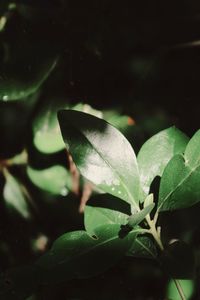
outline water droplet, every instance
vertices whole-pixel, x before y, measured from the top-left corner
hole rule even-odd
[[[61,193],[62,196],[66,196],[68,193],[68,191],[66,187],[63,187],[60,193]]]
[[[110,189],[113,191],[116,189],[113,187]]]
[[[4,100],[2,101],[8,101],[8,95],[4,95],[2,99]]]
[[[118,193],[119,194],[123,193],[119,190]]]

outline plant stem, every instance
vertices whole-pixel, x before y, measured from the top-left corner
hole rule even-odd
[[[149,214],[146,216],[146,220],[149,226],[149,232],[153,237],[162,252],[164,249],[164,247],[161,240],[160,235],[160,227],[156,228],[156,223],[158,218],[158,214],[157,213],[152,221]],[[186,300],[183,290],[179,281],[178,280],[173,278],[173,280],[180,296],[181,300]]]
[[[175,284],[181,298],[181,300],[186,300],[186,298],[184,294],[183,290],[180,283],[178,279],[174,279],[173,277],[173,280]]]

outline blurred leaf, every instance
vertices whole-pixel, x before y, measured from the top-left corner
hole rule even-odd
[[[0,100],[7,102],[5,101],[7,101],[23,99],[36,92],[47,78],[51,72],[55,67],[57,62],[57,58],[48,62],[44,65],[40,66],[41,69],[36,71],[35,73],[31,72],[30,73],[31,68],[30,64],[29,66],[30,70],[26,70],[27,79],[20,80],[20,76],[15,75],[11,72],[7,74],[5,70],[0,70],[1,77],[0,82]],[[31,78],[30,76],[31,73]]]
[[[148,236],[138,235],[134,241],[131,247],[128,251],[126,255],[128,256],[139,257],[143,257],[147,258],[156,259],[158,255],[157,250],[157,248],[154,241],[149,237]]]
[[[84,222],[85,228],[87,232],[91,236],[95,234],[95,229],[102,225],[111,224],[119,224],[123,225],[127,224],[127,221],[128,215],[125,214],[118,211],[117,211],[110,209],[98,207],[94,207],[86,205],[85,209],[84,210]]]
[[[171,127],[158,133],[145,142],[139,152],[137,159],[139,168],[142,187],[146,196],[149,192],[150,186],[153,180],[157,176],[162,176],[164,169],[171,158],[176,154],[183,153],[188,142],[188,137],[175,127]]]
[[[62,138],[59,125],[57,118],[57,114],[58,110],[71,107],[74,110],[86,112],[96,116],[101,117],[102,113],[94,109],[90,106],[86,104],[79,103],[73,106],[66,102],[62,103],[58,101],[56,103],[52,102],[48,103],[48,106],[40,110],[33,122],[34,143],[37,149],[42,152],[48,154],[57,152],[64,149],[65,145]]]
[[[137,162],[134,151],[129,143],[123,135],[115,128],[105,121],[85,113],[67,110],[64,110],[59,112],[58,116],[62,134],[68,150],[71,154],[76,165],[82,175],[106,192],[122,199],[129,203],[137,210],[139,210],[139,205],[140,183]]]
[[[43,275],[43,283],[58,282],[74,278],[86,278],[97,275],[117,263],[125,254],[131,245],[132,242],[138,233],[137,229],[120,238],[120,232],[121,230],[120,225],[111,224],[99,227],[95,230],[96,238],[93,238],[84,231],[77,231],[66,233],[56,240],[48,253],[40,258],[36,265],[40,268]]]
[[[67,195],[69,190],[71,190],[72,184],[72,180],[71,175],[64,167],[57,165],[43,170],[38,170],[34,169],[29,166],[27,169],[27,173],[31,181],[38,187],[44,190],[53,194],[57,194],[65,196]]]
[[[4,170],[5,178],[6,178],[6,182],[4,187],[3,194],[5,201],[6,205],[9,209],[13,209],[19,213],[20,215],[26,219],[28,219],[31,217],[28,204],[27,203],[26,197],[23,192],[22,187],[19,181],[12,176],[9,172]]]
[[[180,283],[183,290],[185,296],[187,300],[193,299],[192,298],[192,297],[194,290],[194,282],[191,280],[179,280],[179,284]],[[167,298],[169,298],[175,300],[180,300],[180,296],[178,292],[175,284],[173,280],[170,280],[170,281],[167,288]]]
[[[162,211],[167,210],[171,210],[185,208],[191,206],[200,201],[200,191],[199,187],[200,183],[200,151],[199,147],[200,143],[200,130],[195,133],[195,134],[191,139],[186,148],[184,156],[179,154],[172,158],[166,167],[162,176],[160,186],[158,206],[158,209]]]
[[[33,136],[34,134],[33,140],[34,144],[38,150],[44,153],[50,154],[61,150],[65,147],[61,134],[59,126],[57,119],[57,112],[62,106],[58,104],[59,105],[55,105],[49,104],[48,107],[44,107],[36,116],[36,117],[33,122]],[[65,106],[66,108],[66,103]]]
[[[111,115],[111,111],[109,115],[106,113],[105,112],[104,119],[107,121],[112,125],[119,129],[121,132],[126,133],[127,129],[128,129],[135,124],[135,121],[130,117],[126,115],[122,115],[118,112],[113,110],[112,114]]]

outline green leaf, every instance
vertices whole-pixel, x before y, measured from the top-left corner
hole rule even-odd
[[[123,257],[130,247],[138,232],[137,230],[132,231],[122,236],[120,234],[121,229],[119,225],[110,224],[99,227],[95,230],[96,238],[92,238],[89,234],[84,231],[76,231],[67,233],[56,240],[48,253],[39,259],[37,266],[41,268],[41,274],[43,274],[43,283],[58,282],[74,278],[87,278],[101,273],[115,264]]]
[[[1,77],[0,84],[0,100],[5,101],[5,102],[14,100],[23,99],[36,92],[47,78],[52,71],[55,67],[57,62],[57,57],[46,62],[41,64],[40,68],[34,72],[30,72],[30,68],[31,69],[36,67],[30,63],[28,63],[29,69],[25,66],[22,67],[22,72],[24,72],[24,78],[20,80],[20,75],[13,74],[13,71],[9,72],[9,68],[5,66],[5,70],[0,70]]]
[[[154,196],[152,193],[150,194],[145,198],[143,206],[144,206],[144,208],[154,203]]]
[[[100,188],[106,192],[122,199],[129,203],[137,210],[139,210],[138,203],[139,203],[140,183],[137,163],[135,155],[131,146],[124,136],[115,128],[105,121],[90,115],[75,111],[64,110],[59,112],[58,117],[61,129],[62,135],[67,147],[73,158],[73,159],[81,174]]]
[[[61,108],[61,104],[59,104],[51,102],[46,108],[46,106],[38,113],[33,121],[32,127],[33,129],[33,142],[36,148],[43,153],[49,154],[57,152],[64,149],[65,145],[62,138],[57,118],[57,111]]]
[[[39,151],[49,154],[57,152],[63,150],[65,147],[60,130],[59,124],[57,118],[57,111],[63,108],[70,108],[74,110],[86,112],[99,117],[102,117],[102,113],[94,109],[90,106],[86,104],[79,103],[72,107],[69,103],[63,102],[65,103],[59,103],[59,101],[54,102],[50,101],[47,106],[40,110],[40,111],[36,116],[33,122],[33,136],[34,134],[33,140],[34,144]]]
[[[109,224],[119,224],[123,225],[127,224],[127,221],[128,215],[125,214],[118,211],[117,211],[110,209],[98,207],[94,207],[86,205],[85,209],[84,210],[84,222],[85,228],[89,235],[91,235],[91,236],[95,234],[95,229],[100,226],[102,225]]]
[[[137,257],[143,257],[147,258],[156,259],[158,255],[157,250],[157,248],[154,242],[150,237],[141,235],[138,235],[134,241],[131,247],[128,251],[126,255],[128,256]]]
[[[152,203],[142,209],[141,211],[137,212],[136,213],[131,215],[128,219],[128,225],[132,227],[136,226],[137,225],[143,221],[146,216],[147,215],[152,211],[155,205],[156,204]]]
[[[4,200],[5,198],[6,205],[9,209],[13,209],[19,213],[20,215],[26,219],[29,219],[30,217],[29,207],[25,196],[23,192],[22,186],[19,182],[19,181],[14,178],[9,172],[4,170],[6,181],[3,192]]]
[[[188,137],[178,129],[174,127],[169,128],[164,130],[155,135],[145,142],[140,151],[137,158],[140,174],[141,184],[144,192],[144,196],[141,200],[143,201],[145,196],[149,193],[150,186],[153,180],[157,176],[162,176],[164,170],[166,166],[173,156],[177,154],[183,153],[188,142]]]
[[[183,290],[185,296],[187,300],[193,299],[192,298],[192,296],[194,292],[194,281],[192,280],[188,280],[184,279],[186,280],[179,280],[179,282]],[[180,296],[178,291],[174,282],[174,280],[170,280],[170,281],[167,288],[167,298],[169,298],[175,300],[180,300]]]
[[[30,179],[37,187],[53,194],[58,194],[65,196],[67,195],[69,190],[71,190],[72,182],[71,176],[67,170],[63,167],[58,165],[42,170],[38,170],[34,169],[29,166],[27,169],[27,173]]]
[[[195,133],[195,134],[189,142],[186,148],[184,155],[177,155],[173,157],[166,167],[162,176],[160,186],[158,205],[158,209],[162,211],[167,210],[171,210],[189,207],[200,201],[200,191],[199,187],[200,183],[200,151],[199,147],[200,143],[200,130]]]

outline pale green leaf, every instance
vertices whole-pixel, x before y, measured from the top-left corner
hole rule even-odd
[[[127,224],[127,221],[128,215],[125,214],[115,210],[99,207],[95,207],[89,206],[87,205],[84,210],[84,222],[85,228],[89,235],[91,235],[91,236],[95,234],[95,229],[100,226],[102,225],[109,224],[119,224],[123,225]]]
[[[5,200],[6,206],[9,208],[7,209],[12,209],[18,212],[20,215],[26,219],[29,219],[30,217],[30,213],[29,208],[26,197],[25,196],[23,192],[22,187],[18,180],[13,177],[7,170],[5,173],[6,182],[4,187],[3,194]]]
[[[57,165],[47,168],[48,169],[38,170],[34,169],[29,166],[27,169],[27,173],[31,181],[38,187],[43,190],[51,193],[65,196],[67,195],[69,190],[71,190],[72,185],[72,181],[71,174],[64,167]]]
[[[155,135],[146,141],[139,152],[137,159],[140,173],[141,183],[144,192],[144,196],[141,199],[142,202],[149,192],[150,186],[153,180],[157,176],[161,177],[166,166],[172,157],[177,154],[183,153],[188,142],[188,137],[178,129],[174,127],[169,128],[164,130]]]
[[[184,155],[177,155],[172,158],[166,167],[163,174],[160,185],[159,198],[158,205],[158,209],[163,211],[166,210],[171,210],[189,207],[200,201],[200,188],[199,190],[200,182],[200,147],[199,149],[200,141],[200,130],[196,132],[196,133],[189,142],[186,148]]]
[[[179,280],[179,282],[182,288],[184,294],[186,298],[184,298],[188,300],[192,299],[192,296],[194,292],[194,282],[193,280],[189,280],[183,279],[185,280]],[[173,279],[171,279],[168,285],[167,290],[167,298],[169,298],[175,300],[180,300],[181,298]]]

